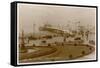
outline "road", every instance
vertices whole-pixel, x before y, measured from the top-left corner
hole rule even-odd
[[[68,44],[64,45],[59,44],[57,45],[53,46],[49,46],[45,47],[47,46],[38,47],[44,51],[40,51],[28,54],[29,55],[33,57],[24,58],[23,60],[20,60],[20,63],[34,62],[45,61],[52,61],[57,60],[55,61],[62,60],[70,60],[82,57],[87,55],[91,53],[95,50],[93,46],[82,44],[75,45],[73,44]]]

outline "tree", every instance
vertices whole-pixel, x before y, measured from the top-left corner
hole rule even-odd
[[[67,38],[71,35],[67,33],[64,33],[63,36],[64,37],[63,41],[66,42],[66,38]]]
[[[79,26],[79,35],[83,36],[82,37],[83,39],[85,30],[84,26]]]
[[[87,30],[85,33],[86,38],[88,41],[89,32],[91,31]]]
[[[43,39],[42,43],[46,43],[45,39],[44,41]]]

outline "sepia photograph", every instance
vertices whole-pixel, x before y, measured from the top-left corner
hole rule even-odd
[[[85,61],[87,61],[96,60],[97,56],[96,53],[97,53],[96,34],[96,7],[87,7],[81,6],[83,7],[77,6],[73,6],[69,5],[67,6],[48,4],[38,4],[18,3],[17,6],[17,64],[30,64],[47,63],[66,62]]]

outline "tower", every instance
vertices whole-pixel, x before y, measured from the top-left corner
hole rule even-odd
[[[22,33],[21,42],[21,47],[20,45],[21,49],[23,49],[25,48],[24,36],[24,31],[22,29]]]

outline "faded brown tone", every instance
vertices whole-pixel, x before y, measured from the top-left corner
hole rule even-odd
[[[96,9],[94,8],[79,7],[75,7],[67,6],[69,7],[63,6],[54,6],[50,5],[52,6],[48,5],[37,5],[33,4],[35,5],[31,4],[18,4],[18,16],[19,30],[25,29],[25,33],[32,33],[33,31],[33,23],[36,24],[37,27],[35,28],[37,33],[38,31],[38,29],[41,25],[42,27],[45,23],[49,23],[54,25],[61,24],[63,26],[65,25],[66,27],[66,24],[70,24],[73,25],[72,29],[75,29],[75,26],[79,20],[83,26],[84,24],[85,26],[90,25],[94,26],[96,22]]]
[[[18,62],[21,63],[29,63],[51,61],[63,61],[70,62],[71,60],[74,61],[79,61],[92,60],[96,60],[96,28],[96,8],[81,7],[63,6],[44,5],[34,4],[18,4],[18,8],[17,20],[18,24],[17,28],[18,30],[17,40],[18,58]]]

